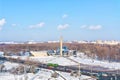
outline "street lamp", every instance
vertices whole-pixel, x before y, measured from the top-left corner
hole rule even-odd
[[[80,80],[80,74],[81,76],[80,69],[80,63],[78,63],[79,65],[79,80]]]

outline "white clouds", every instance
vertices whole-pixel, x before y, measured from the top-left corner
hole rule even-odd
[[[0,32],[2,29],[2,27],[0,27]]]
[[[68,17],[68,16],[69,15],[65,14],[61,17],[64,19]]]
[[[89,26],[89,29],[92,30],[98,30],[102,28],[102,26],[101,25],[98,25],[94,26]]]
[[[44,22],[40,22],[40,23],[34,25],[30,25],[29,28],[41,28],[46,24]]]
[[[6,22],[6,20],[4,18],[0,20],[0,26],[3,26]]]
[[[11,24],[12,27],[20,26],[20,24],[12,23],[14,24]]]
[[[17,26],[17,24],[10,24],[13,26]]]
[[[94,30],[100,30],[102,27],[102,25],[83,25],[79,28],[85,29]]]
[[[4,18],[0,20],[0,30],[2,30],[2,28],[6,22],[6,20]]]
[[[69,27],[69,24],[59,24],[57,28],[59,30],[63,30]],[[64,19],[68,17],[67,13],[66,15],[65,13],[62,17],[62,19]]]
[[[69,24],[65,24],[61,25],[62,24],[58,25],[57,29],[58,27],[58,30],[63,30],[69,27]]]

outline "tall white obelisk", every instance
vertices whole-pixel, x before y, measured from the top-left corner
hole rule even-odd
[[[63,39],[61,35],[60,40],[60,56],[62,56],[62,41]]]

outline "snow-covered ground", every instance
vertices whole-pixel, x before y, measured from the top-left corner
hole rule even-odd
[[[81,55],[79,57],[75,57],[71,56],[69,58],[75,61],[80,63],[85,64],[96,66],[100,66],[105,68],[114,69],[120,69],[120,63],[116,62],[100,61],[101,60],[92,59],[90,58],[85,55],[83,54],[85,53],[78,53]]]
[[[25,78],[27,78],[27,80],[61,80],[65,80],[60,76],[59,76],[56,78],[51,77],[51,74],[55,72],[54,71],[46,69],[40,69],[38,73],[34,74],[32,73],[28,73],[20,75],[17,75],[11,74],[8,72],[4,72],[0,73],[0,80],[26,80]],[[63,76],[66,80],[79,80],[79,77],[70,76],[70,73],[67,73],[58,71],[56,72]],[[12,69],[14,67],[16,67],[20,64],[8,62],[6,62],[2,64],[6,65],[5,66],[7,70]],[[81,75],[80,79],[82,80],[86,79],[91,80],[96,80],[88,76],[82,75]]]
[[[83,54],[85,53],[77,53],[79,54],[78,57],[76,57],[70,56],[69,58],[75,61],[80,63],[94,66],[98,66],[111,69],[120,69],[120,63],[118,62],[114,62],[102,61],[94,59],[92,59],[88,57],[85,55]],[[29,57],[29,60],[40,61],[38,62],[49,63],[55,63],[61,65],[78,65],[78,64],[70,60],[63,57],[48,56],[46,57]],[[20,58],[26,60],[24,59],[28,59],[28,57],[19,57]],[[13,58],[18,58],[17,56],[13,56]]]
[[[70,60],[63,57],[56,56],[52,56],[38,57],[30,57],[16,56],[10,56],[13,58],[18,58],[18,57],[23,60],[28,60],[28,59],[32,61],[36,61],[44,63],[53,63],[61,65],[78,65],[78,64],[72,61],[70,61]]]
[[[81,63],[81,64],[87,64],[87,65],[91,65],[91,66],[100,66],[105,68],[108,68],[112,70],[114,69],[115,70],[116,69],[117,70],[117,69],[120,69],[120,63],[117,62],[111,62],[109,63],[108,61],[100,61],[95,59],[92,59],[88,57],[86,55],[84,55],[84,53],[79,53],[79,55],[77,57],[73,57],[73,56],[67,57],[70,58],[70,59],[68,59],[64,57],[58,57],[58,56],[46,56],[46,57],[23,57],[22,56],[21,57],[19,56],[19,58],[24,60],[28,60],[28,59],[33,61],[43,62],[43,63],[54,63],[54,64],[59,64],[59,65],[69,65],[70,66],[70,65],[78,65],[78,63]],[[78,77],[70,76],[70,73],[60,72],[60,71],[57,71],[57,73],[59,73],[61,76],[58,77],[58,78],[53,78],[53,77],[51,77],[51,74],[54,72],[52,70],[42,69],[38,73],[34,74],[33,73],[28,73],[26,75],[28,79],[28,80],[65,80],[61,76],[62,76],[67,79],[66,80],[79,80]],[[3,73],[0,73],[0,80],[16,80],[17,79],[17,80],[24,80],[24,77],[25,75],[13,75],[13,74],[5,73],[3,74]],[[6,66],[6,69],[10,70],[9,69],[12,69],[12,67],[17,67],[17,66],[20,66],[16,63],[5,62],[4,65]],[[94,79],[90,79],[91,77],[83,75],[80,77],[80,80],[83,80],[83,79],[94,80]],[[12,58],[18,58],[18,56],[12,56]],[[78,63],[75,63],[74,61],[78,62]],[[71,61],[70,59],[72,59]],[[74,60],[73,62],[72,60]],[[18,79],[18,78],[20,78]]]
[[[114,62],[102,61],[98,60],[89,58],[84,56],[85,57],[76,57],[70,56],[69,58],[74,60],[75,61],[80,63],[94,66],[98,66],[111,69],[120,69],[120,63],[116,62]],[[61,65],[78,65],[78,64],[63,57],[56,57],[51,56],[47,57],[41,57],[43,58],[37,57],[31,57],[32,60],[43,62],[48,63],[55,63]]]
[[[6,62],[4,62],[5,69],[8,70],[12,69],[14,67],[18,67],[20,65],[16,63]]]
[[[25,78],[28,80],[65,80],[60,76],[59,76],[56,78],[51,77],[51,74],[54,73],[53,71],[45,69],[41,69],[38,73],[34,74],[33,73],[29,73],[21,75],[15,75],[8,73],[0,73],[0,80],[25,80]],[[60,72],[58,70],[57,74],[58,73],[63,76],[66,80],[79,80],[79,77],[70,76],[70,73]],[[85,80],[83,79],[92,80],[96,80],[92,78],[84,75],[81,75],[80,80]]]
[[[18,75],[11,74],[8,72],[4,72],[0,73],[0,80],[26,80],[25,78],[27,78],[27,80],[64,80],[62,77],[63,77],[67,80],[79,80],[79,77],[71,76],[70,77],[70,73],[68,73],[57,71],[55,71],[61,75],[62,76],[59,76],[56,78],[51,77],[51,74],[55,72],[54,71],[46,69],[40,69],[38,73],[34,74],[33,73],[29,73]],[[38,57],[40,58],[36,57],[38,58],[32,57],[31,56],[30,60],[33,60],[43,62],[52,63],[56,63],[62,65],[74,65],[77,63],[72,62],[69,60],[65,58],[61,57],[56,57],[51,56],[47,57],[41,57],[43,58]],[[13,68],[14,67],[18,67],[20,64],[8,62],[3,62],[5,63],[1,63],[5,65],[6,70],[9,70]],[[92,80],[96,80],[88,76],[82,75],[80,77],[80,80],[85,80],[83,79]],[[22,59],[28,59],[27,57],[25,58],[26,57],[22,57]],[[16,58],[18,57],[13,57]]]
[[[59,74],[66,78],[66,80],[80,80],[78,79],[83,80],[97,80],[88,76],[82,75],[79,77],[70,76],[70,73],[61,72],[57,71]]]
[[[63,57],[56,57],[50,56],[48,57],[40,57],[42,58],[38,57],[32,57],[29,59],[33,60],[46,63],[53,63],[61,65],[78,65],[78,64],[67,59]]]

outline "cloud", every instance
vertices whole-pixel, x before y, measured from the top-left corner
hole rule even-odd
[[[6,21],[4,18],[0,20],[0,30],[2,30],[2,27],[5,25]]]
[[[69,15],[65,14],[61,17],[64,19],[68,17],[68,16]]]
[[[102,27],[102,25],[83,25],[79,28],[85,29],[94,30],[100,30]]]
[[[2,27],[0,27],[0,32],[2,29]]]
[[[17,26],[17,24],[10,24],[13,26]]]
[[[30,25],[29,28],[41,28],[46,24],[44,22],[40,22],[40,23],[34,25]]]
[[[4,18],[0,20],[0,26],[3,26],[6,22],[6,20]]]
[[[61,25],[62,24],[58,25],[57,29],[58,27],[58,30],[63,30],[69,27],[69,24],[65,24]]]
[[[101,25],[98,25],[94,26],[89,26],[89,29],[92,30],[98,30],[102,28],[102,26]]]

